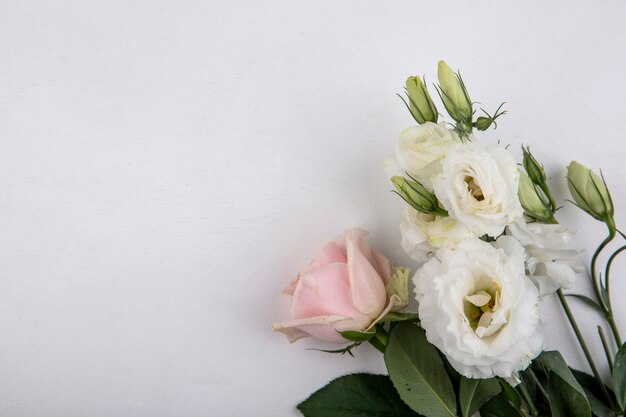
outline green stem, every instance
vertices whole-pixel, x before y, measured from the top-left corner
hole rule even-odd
[[[599,285],[599,278],[596,273],[596,265],[598,257],[601,251],[612,241],[615,236],[615,232],[611,229],[609,236],[603,240],[594,253],[591,260],[591,278],[595,294],[600,306],[607,316],[609,311],[609,306],[607,306],[601,293]]]
[[[593,373],[594,376],[601,388],[609,404],[613,405],[612,399],[609,395],[598,371],[582,335],[575,319],[569,307],[561,289],[560,288],[557,292],[558,297],[574,332]]]
[[[385,352],[389,337],[388,333],[384,329],[381,325],[376,326],[376,331],[373,337],[368,341],[378,350],[384,354]]]
[[[601,326],[597,326],[599,336],[601,340],[605,354],[610,371],[612,374],[612,355],[611,355],[609,347],[605,337],[604,332]]]
[[[618,349],[621,347],[623,339],[621,338],[618,327],[617,326],[611,311],[611,313],[607,318],[607,320],[611,329],[613,335]]]
[[[604,286],[607,292],[608,296],[608,310],[606,316],[607,321],[610,327],[618,349],[620,348],[623,341],[621,337],[613,316],[612,306],[610,299],[610,271],[613,263],[619,254],[626,250],[626,244],[615,251],[608,259],[605,271],[605,281]]]
[[[380,342],[376,337],[372,337],[368,342],[380,352],[384,354],[386,346],[380,343]]]
[[[540,382],[533,370],[529,367],[528,369],[528,373],[537,386],[537,388],[542,395],[546,401],[548,404],[549,402],[549,398],[548,394],[543,387]]]
[[[532,416],[538,416],[538,412],[531,398],[524,382],[521,382],[517,387],[519,392],[528,406],[530,410],[529,410]]]

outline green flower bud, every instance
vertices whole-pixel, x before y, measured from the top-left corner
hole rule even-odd
[[[408,107],[415,120],[420,124],[427,122],[437,123],[438,117],[438,113],[435,105],[425,85],[419,76],[411,76],[406,81],[406,93],[409,99]]]
[[[545,184],[547,180],[545,172],[543,166],[540,164],[538,162],[530,152],[528,147],[522,146],[523,154],[523,166],[528,175],[534,184],[540,185]]]
[[[586,167],[573,160],[568,167],[567,177],[569,190],[576,204],[583,210],[596,219],[606,223],[610,228],[614,229],[615,223],[613,218],[614,210],[612,199],[603,178],[599,176]]]
[[[408,180],[405,177],[395,176],[390,179],[395,186],[397,194],[401,197],[412,207],[419,212],[431,214],[436,214],[442,216],[447,216],[447,212],[441,208],[437,199],[434,194],[427,190],[423,185],[416,181]]]
[[[556,223],[556,222],[551,204],[545,200],[541,192],[526,174],[520,172],[518,194],[519,199],[521,204],[524,209],[526,215],[534,219],[543,223]]]
[[[486,131],[492,124],[493,123],[493,119],[489,117],[480,116],[479,118],[478,116],[476,123],[474,124],[477,129],[481,131]]]
[[[454,120],[467,125],[471,125],[473,116],[472,103],[466,88],[459,73],[454,73],[444,61],[439,61],[438,68],[439,93],[447,111]]]

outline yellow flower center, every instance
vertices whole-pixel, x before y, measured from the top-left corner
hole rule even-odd
[[[466,184],[471,196],[478,201],[483,201],[484,199],[484,195],[480,186],[476,183],[474,178],[470,176],[466,176],[465,179]]]
[[[492,326],[493,316],[500,306],[501,300],[501,287],[498,281],[491,281],[493,285],[489,288],[485,288],[478,290],[471,294],[465,297],[464,306],[464,311],[471,327],[479,337],[487,337],[495,333],[502,326]]]

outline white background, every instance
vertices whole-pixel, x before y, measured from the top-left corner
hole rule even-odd
[[[492,111],[503,100],[508,111],[495,134],[519,156],[520,143],[529,144],[548,171],[559,200],[565,199],[564,167],[572,158],[604,171],[618,207],[618,224],[626,224],[625,146],[626,142],[626,4],[622,1],[341,1],[75,1],[0,1],[0,416],[296,416],[295,405],[335,376],[354,371],[383,372],[382,358],[369,346],[358,350],[356,359],[304,350],[329,346],[309,340],[290,345],[282,335],[270,332],[271,322],[289,319],[289,300],[278,293],[322,245],[346,228],[357,226],[371,230],[371,242],[396,262],[413,265],[399,247],[398,219],[402,206],[384,175],[381,161],[392,152],[398,132],[413,122],[396,95],[408,75],[424,74],[433,82],[439,58],[462,70],[473,98]],[[584,368],[582,356],[558,306],[550,299],[543,305],[548,347],[561,349],[571,363]],[[578,232],[576,244],[590,251],[603,236],[601,225],[566,205],[558,218]],[[618,317],[626,333],[625,277],[616,272],[614,292]],[[599,318],[573,300],[595,352],[600,354],[594,327]],[[622,261],[616,271],[626,272]]]

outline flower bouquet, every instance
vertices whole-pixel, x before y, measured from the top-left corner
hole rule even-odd
[[[527,147],[522,147],[523,159],[519,166],[505,145],[488,140],[482,132],[497,127],[497,120],[506,113],[501,106],[493,113],[478,115],[461,75],[442,61],[438,66],[438,83],[434,88],[451,120],[439,121],[440,114],[422,77],[408,77],[403,101],[417,124],[401,132],[394,155],[384,165],[397,194],[407,203],[400,223],[403,250],[418,263],[412,278],[417,311],[410,312],[409,268],[397,266],[367,243],[365,230],[349,230],[324,247],[310,265],[301,271],[284,292],[292,298],[292,320],[274,324],[273,329],[284,333],[292,342],[309,335],[342,346],[327,352],[352,354],[360,344],[369,343],[381,352],[389,375],[352,374],[334,380],[297,406],[306,417],[392,416],[461,417],[532,416],[622,416],[626,407],[626,349],[615,321],[610,294],[611,267],[616,257],[626,249],[623,241],[611,253],[612,241],[626,239],[615,223],[613,202],[604,178],[577,162],[569,163],[566,180],[573,204],[605,225],[608,234],[592,256],[587,277],[592,282],[593,294],[564,294],[578,274],[586,271],[571,265],[571,259],[579,252],[569,247],[571,233],[558,222],[558,206],[548,185],[544,169]],[[589,373],[570,368],[558,351],[545,351],[540,317],[543,298],[557,296],[589,365]],[[579,299],[600,314],[611,334],[598,325],[598,339],[592,342],[601,344],[606,357],[592,357],[567,300]],[[595,362],[607,360],[611,378],[600,374]]]

